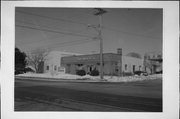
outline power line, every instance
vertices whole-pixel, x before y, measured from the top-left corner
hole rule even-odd
[[[79,34],[67,32],[65,32],[53,30],[41,28],[42,29],[38,28],[37,28],[29,26],[19,25],[15,25],[18,27],[29,29],[37,30],[49,32],[62,34],[74,36],[85,37],[93,38],[90,36]]]
[[[100,39],[93,38],[95,39],[84,39],[72,41],[67,42],[63,42],[54,44],[50,44],[51,47],[49,48],[51,49],[59,47],[62,47],[60,48],[64,47],[76,45],[78,45],[90,42],[98,41]],[[44,47],[43,45],[42,47]],[[54,47],[54,45],[55,45],[55,46]],[[56,46],[57,45],[59,46]],[[52,48],[52,46],[53,46],[53,47]]]
[[[90,39],[80,39],[80,40],[71,41],[59,43],[57,44],[62,44],[63,45],[64,44],[71,43],[79,41],[89,41]],[[98,40],[94,38],[95,39],[91,39],[91,40]]]
[[[49,17],[44,15],[40,15],[32,13],[21,11],[17,11],[17,12],[25,14],[30,15],[41,17],[53,20],[66,22],[71,23],[79,24],[82,25],[87,26],[87,23],[79,22],[71,20],[64,19],[58,18]],[[140,34],[138,34],[134,33],[121,30],[119,30],[112,28],[104,26],[103,27],[102,29],[105,29],[117,32],[125,33],[126,34],[130,34],[136,36],[149,38],[156,39],[154,38],[159,39],[161,38],[156,37],[148,36]]]
[[[119,32],[127,34],[129,34],[141,37],[145,37],[155,39],[153,38],[159,39],[161,38],[156,37],[148,36],[140,34],[138,34],[130,32],[119,30],[112,28],[103,26],[102,28],[108,30],[112,31]],[[16,20],[17,22],[26,24],[35,25],[34,23],[27,22],[19,20]],[[53,28],[48,26],[43,25],[39,25],[42,27]],[[85,31],[83,30],[79,32]]]
[[[16,20],[16,22],[22,23],[28,25],[26,24],[35,25],[34,23],[22,21],[20,20]],[[67,35],[63,35],[54,39],[50,39],[53,40],[64,37],[65,36]],[[76,31],[75,33],[79,33],[84,32],[84,28],[83,30]],[[51,27],[39,25],[41,26],[37,27],[37,28],[41,27],[40,28],[44,27],[51,28]],[[43,39],[42,40],[38,40],[38,42],[44,41],[43,42],[48,40],[46,39],[47,40]],[[28,44],[31,44],[35,42],[33,42],[28,42]]]
[[[64,46],[68,46],[63,44],[76,43],[76,44],[72,44],[72,45],[78,45],[78,44],[82,44],[82,43],[84,40],[88,40],[88,39],[81,39],[82,40],[70,41],[70,42],[63,42],[63,43],[59,43],[57,44],[57,43],[55,45],[61,44],[58,47],[60,46],[62,47],[61,45],[64,45],[63,48]],[[30,22],[24,22],[25,21],[15,20],[19,22],[22,23],[22,22],[26,24],[31,24],[31,25],[34,25],[33,23],[30,23]],[[91,42],[96,40],[93,39],[93,40],[87,41],[84,43]],[[38,29],[36,28],[36,30],[42,30],[42,29]],[[26,27],[26,26],[23,26],[23,27]],[[43,26],[46,27],[46,26]],[[80,42],[80,43],[77,42]],[[29,28],[29,26],[28,27]],[[49,28],[51,28],[49,27]],[[42,25],[41,25],[42,26]],[[31,27],[32,28],[32,27]],[[34,29],[34,28],[33,28]],[[44,29],[43,29],[44,30]],[[84,31],[84,30],[83,31]],[[82,31],[81,32],[82,32]],[[78,35],[79,35],[79,34]],[[29,43],[28,44],[29,44]],[[78,43],[78,44],[77,43]]]
[[[30,22],[18,20],[15,21],[21,23],[28,25],[27,24],[31,25],[35,25],[36,26],[35,24]],[[42,27],[53,28],[51,27],[42,25],[38,25]]]
[[[92,40],[88,39],[83,39],[79,40],[67,42],[64,42],[60,43],[56,44],[58,43],[54,44],[59,46],[55,46],[51,47],[52,48],[61,47],[65,47],[69,46],[78,45],[90,42],[98,41],[98,39],[90,39]],[[59,45],[58,44],[61,44]]]
[[[112,28],[103,26],[105,27],[102,28],[112,31],[124,33],[129,35],[130,34],[136,36],[149,38],[154,39],[162,39],[160,37],[156,37],[148,36],[140,34],[138,34],[130,32],[119,30]]]
[[[29,25],[27,24],[32,25],[38,26],[33,23],[19,20],[16,20],[16,22],[22,23],[26,25]],[[39,25],[39,27],[40,27],[53,28],[45,25],[44,25]],[[84,29],[83,30],[73,31],[70,32],[74,32],[79,33],[84,31]],[[58,29],[57,28],[57,30],[58,30]],[[62,30],[62,29],[61,28],[61,30]]]
[[[79,45],[76,43],[80,42],[78,43],[81,44],[83,42],[87,43],[88,42],[96,41],[98,40],[96,38],[91,39],[93,40],[89,40],[89,38],[87,39],[83,39],[72,41],[65,42],[59,43],[54,44],[59,46],[57,46],[57,47],[61,46],[62,47],[67,46],[69,46],[65,44],[75,43],[77,44],[74,44],[75,45]],[[25,27],[32,29],[39,30],[43,30],[45,29],[40,29],[32,27],[26,26],[16,25],[16,26],[20,27],[24,27],[27,28]],[[30,44],[32,43],[27,43]],[[48,31],[49,33],[49,30]],[[54,32],[54,31],[53,30],[53,32]],[[66,33],[66,35],[67,35],[67,34]],[[77,35],[77,34],[76,33],[76,35]],[[59,44],[60,44],[61,45],[59,45]],[[62,45],[63,45],[64,46],[62,46]],[[70,46],[71,46],[71,45],[70,44]]]
[[[72,41],[66,42],[62,42],[54,44],[50,44],[49,46],[51,46],[51,49],[58,47],[65,47],[69,46],[78,45],[90,42],[98,41],[98,39],[94,39],[96,38],[92,39],[84,39]],[[73,44],[72,45],[72,43],[73,43]],[[28,45],[29,45],[29,44],[28,43]],[[57,45],[59,46],[56,46]],[[44,47],[44,46],[43,45],[43,47]],[[52,46],[53,46],[53,47],[52,48]]]
[[[16,11],[23,14],[24,14],[36,16],[45,18],[53,20],[61,21],[66,22],[79,24],[87,26],[87,24],[85,23],[74,21],[60,18],[56,18],[43,15],[36,14],[22,11]]]

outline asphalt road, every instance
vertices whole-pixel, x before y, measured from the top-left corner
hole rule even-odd
[[[162,112],[162,79],[137,82],[125,83],[120,83],[98,82],[75,82],[57,81],[53,81],[29,80],[15,79],[15,110],[18,111],[36,111],[34,110],[44,111],[44,107],[46,107],[46,111],[53,111],[53,109],[60,111],[135,111],[142,112],[140,111],[151,112]],[[27,108],[30,104],[32,107],[32,102],[36,102],[32,108],[28,109]],[[58,101],[58,104],[53,107],[50,104]],[[41,102],[42,100],[46,102],[46,104]],[[23,101],[23,106],[21,105]]]

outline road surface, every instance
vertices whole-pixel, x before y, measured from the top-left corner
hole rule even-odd
[[[15,111],[74,111],[117,111],[150,112],[162,112],[162,79],[137,82],[121,83],[99,82],[87,82],[65,81],[55,81],[35,80],[31,80],[15,79]]]

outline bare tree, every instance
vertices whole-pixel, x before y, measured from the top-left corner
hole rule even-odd
[[[45,61],[47,57],[46,56],[48,55],[49,51],[45,49],[36,49],[34,50],[29,53],[28,52],[27,58],[28,64],[32,66],[33,66],[36,71],[34,72],[39,73],[43,73],[44,61]]]

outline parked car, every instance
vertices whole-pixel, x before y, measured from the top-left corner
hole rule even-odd
[[[135,70],[134,75],[143,76],[147,76],[149,74],[147,72],[141,71],[136,71]]]

